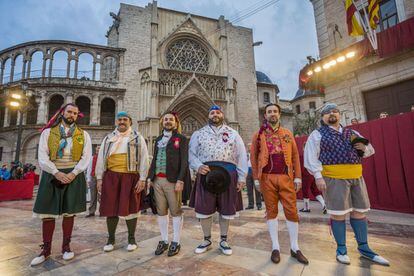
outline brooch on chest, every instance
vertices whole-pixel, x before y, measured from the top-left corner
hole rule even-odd
[[[227,141],[228,143],[229,138],[229,134],[225,132],[222,134],[222,141],[226,143]]]
[[[178,138],[174,138],[173,143],[174,148],[177,149],[179,148],[180,144],[180,138],[176,137]]]

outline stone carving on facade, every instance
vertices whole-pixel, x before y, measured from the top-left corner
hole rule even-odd
[[[174,42],[168,47],[166,54],[166,58],[168,66],[171,69],[182,70],[196,72],[200,72],[204,73],[208,72],[209,66],[209,58],[208,51],[199,43],[194,40],[186,38],[185,39],[181,39]]]
[[[188,116],[182,120],[182,133],[187,136],[189,136],[197,130],[201,128],[202,126],[202,124],[193,117],[192,116]]]

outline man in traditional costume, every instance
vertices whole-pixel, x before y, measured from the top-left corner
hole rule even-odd
[[[131,128],[132,122],[131,116],[127,112],[121,111],[116,115],[116,122],[117,128],[105,137],[100,147],[95,170],[98,192],[101,192],[100,203],[100,216],[106,217],[108,233],[108,240],[103,249],[106,253],[114,250],[116,228],[120,217],[125,218],[128,230],[128,242],[127,251],[134,251],[137,247],[135,236],[138,215],[145,195],[141,192],[146,188],[145,182],[147,177],[148,165],[148,150],[144,138],[136,131]]]
[[[177,114],[173,112],[168,112],[161,117],[160,123],[163,129],[163,133],[155,139],[153,157],[148,176],[148,180],[154,190],[154,194],[157,212],[157,219],[162,239],[159,243],[155,251],[155,255],[160,255],[168,249],[168,256],[173,256],[179,253],[181,247],[180,242],[180,237],[183,221],[183,212],[181,208],[182,200],[182,193],[188,172],[188,142],[186,137],[181,134],[181,126]],[[171,244],[168,243],[168,231],[169,219],[168,210],[172,216],[173,226],[173,238]]]
[[[190,203],[190,207],[195,207],[196,217],[200,219],[201,224],[204,235],[204,241],[195,249],[195,253],[199,254],[205,252],[212,247],[211,237],[212,217],[216,211],[219,213],[219,220],[221,239],[218,246],[224,255],[232,255],[232,250],[227,240],[227,236],[229,227],[230,220],[236,216],[237,212],[243,209],[241,191],[245,183],[248,170],[246,149],[242,140],[237,131],[224,124],[224,116],[223,112],[219,106],[214,105],[210,108],[208,116],[209,120],[209,124],[194,133],[191,137],[189,147],[189,162],[191,169],[197,171],[197,178],[191,194]]]
[[[363,138],[359,133],[349,128],[343,128],[340,123],[340,112],[336,104],[327,102],[321,110],[322,119],[320,128],[312,132],[307,141],[304,154],[304,164],[307,169],[315,178],[316,185],[324,194],[326,202],[327,211],[331,218],[331,228],[337,244],[336,257],[337,261],[344,264],[350,264],[350,259],[347,254],[346,241],[346,225],[345,221],[346,215],[350,212],[350,223],[355,235],[358,245],[358,250],[362,256],[374,262],[384,265],[389,265],[388,261],[371,250],[368,244],[368,226],[365,214],[370,210],[370,204],[366,186],[362,174],[362,158],[367,158],[375,153],[374,149],[367,139]]]
[[[299,219],[296,204],[296,193],[301,187],[301,170],[298,149],[294,137],[290,131],[280,125],[281,109],[279,105],[271,103],[265,107],[265,119],[263,124],[259,131],[253,135],[251,154],[251,160],[253,172],[253,177],[258,186],[260,182],[260,187],[265,203],[268,229],[272,243],[272,248],[271,259],[273,263],[280,263],[280,251],[278,237],[278,206],[279,200],[281,201],[286,219],[286,223],[290,238],[291,256],[301,263],[308,264],[308,260],[299,249],[298,240],[298,225]]]
[[[87,132],[79,128],[76,123],[79,113],[79,109],[75,104],[69,103],[61,108],[51,119],[48,123],[42,130],[40,137],[38,155],[39,165],[42,171],[42,175],[36,200],[33,209],[34,215],[42,219],[42,232],[43,240],[42,251],[39,256],[33,259],[31,263],[32,266],[43,263],[51,254],[51,249],[53,233],[55,228],[55,221],[59,216],[63,216],[62,225],[63,233],[62,252],[64,260],[71,260],[74,256],[74,252],[71,251],[70,244],[74,222],[74,216],[86,210],[86,184],[84,172],[87,168],[92,155],[92,148],[90,136]]]

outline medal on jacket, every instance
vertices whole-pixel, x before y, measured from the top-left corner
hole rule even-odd
[[[223,142],[226,142],[224,143],[228,142],[229,137],[228,132],[227,134],[226,132],[222,134],[222,138]]]
[[[180,138],[175,138],[174,141],[174,148],[176,149],[180,148],[179,147]]]

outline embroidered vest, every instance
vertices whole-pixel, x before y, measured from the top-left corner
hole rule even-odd
[[[319,159],[322,163],[322,165],[352,164],[361,164],[361,159],[358,155],[356,150],[352,146],[350,140],[353,133],[351,129],[343,129],[342,134],[339,132],[327,126],[324,126],[319,129],[321,135],[320,150],[320,155]]]
[[[236,142],[237,132],[231,128],[227,126],[223,126],[217,134],[213,132],[208,125],[199,130],[198,141],[198,156],[200,161],[204,163],[210,161],[223,161],[235,164],[239,163],[238,162],[238,155]]]
[[[84,145],[84,135],[83,130],[76,126],[74,132],[72,136],[72,161],[77,162],[81,159]],[[50,134],[48,140],[49,155],[51,161],[55,161],[57,158],[57,154],[61,137],[59,127],[59,125],[56,126],[52,128],[51,127]]]

